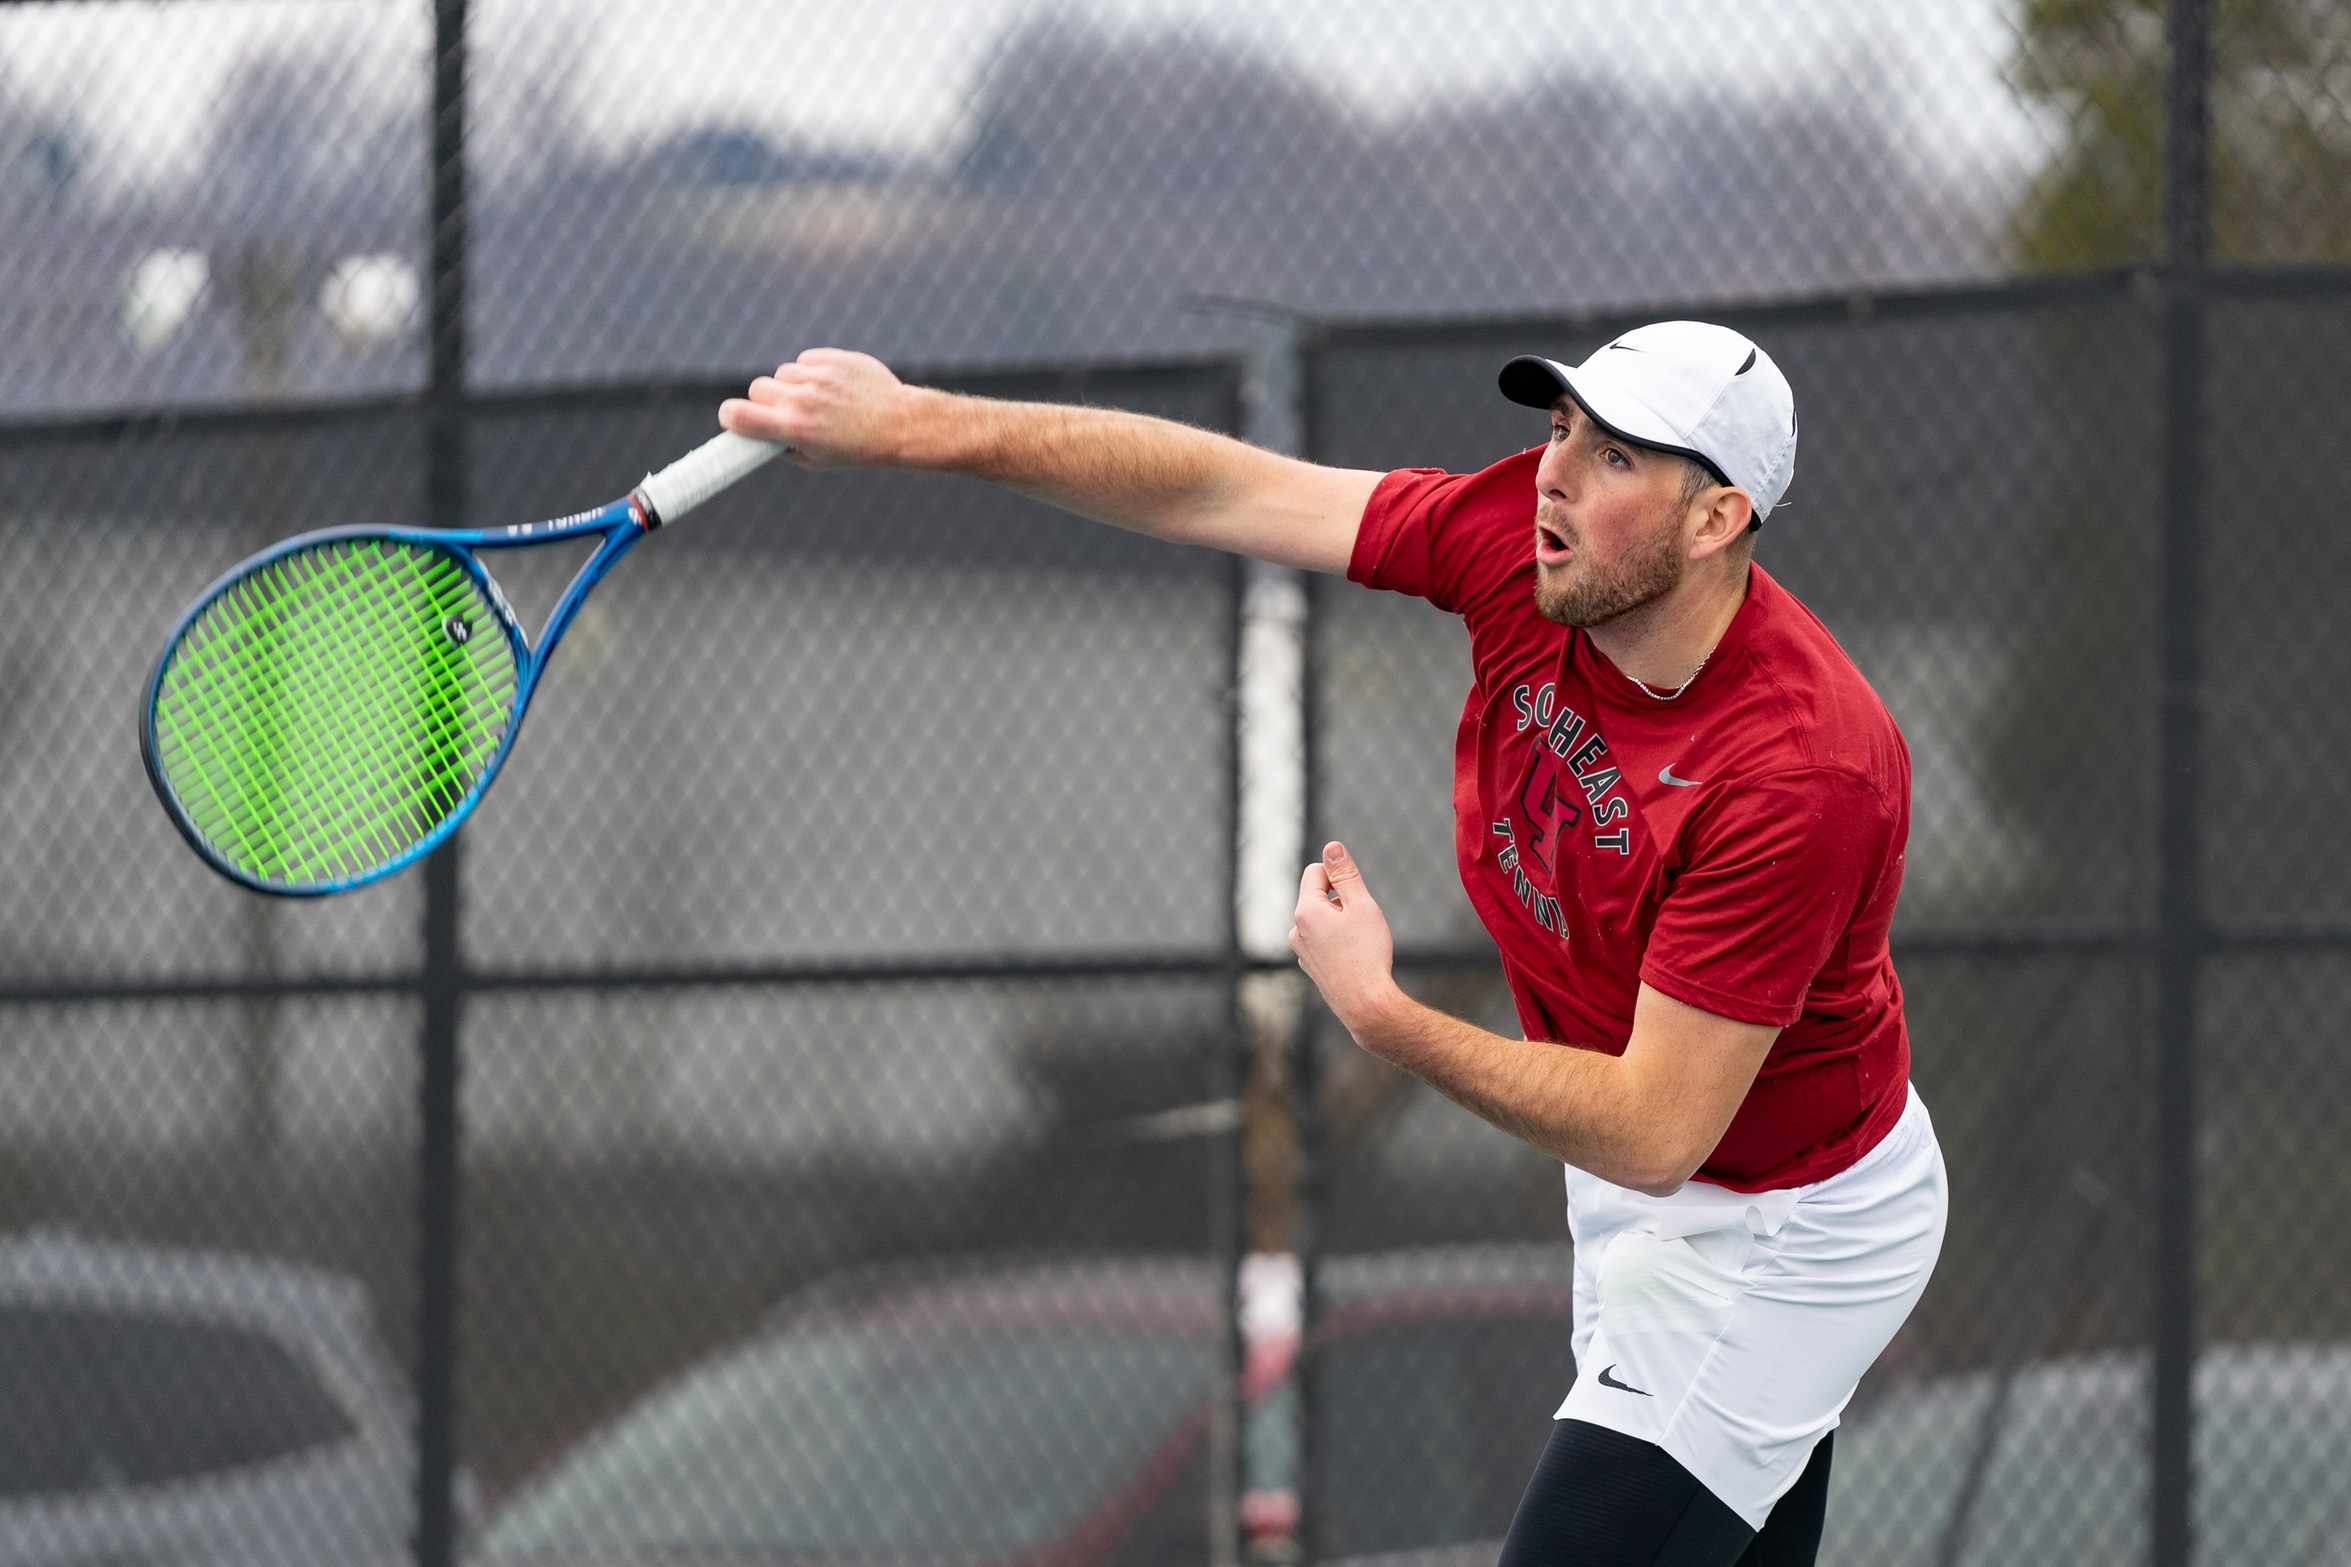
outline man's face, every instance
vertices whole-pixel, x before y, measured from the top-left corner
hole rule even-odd
[[[1598,426],[1565,395],[1553,406],[1551,440],[1537,471],[1535,600],[1540,613],[1556,623],[1580,628],[1600,625],[1661,598],[1677,586],[1688,564],[1683,485],[1686,466],[1679,458],[1616,439]]]

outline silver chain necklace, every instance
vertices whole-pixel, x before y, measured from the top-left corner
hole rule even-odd
[[[1662,703],[1676,700],[1685,692],[1703,670],[1711,656],[1712,648],[1708,654],[1702,657],[1690,676],[1679,686],[1669,692],[1661,693],[1627,672],[1625,678],[1654,700]]]

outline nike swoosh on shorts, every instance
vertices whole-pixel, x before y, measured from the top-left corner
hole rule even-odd
[[[1670,764],[1660,769],[1658,776],[1660,782],[1677,787],[1693,787],[1705,781],[1702,780],[1691,780],[1673,776]]]
[[[1609,1367],[1603,1369],[1598,1375],[1597,1380],[1602,1386],[1643,1396],[1653,1396],[1646,1391],[1633,1387],[1614,1378],[1613,1373],[1616,1369],[1616,1364],[1612,1363]]]

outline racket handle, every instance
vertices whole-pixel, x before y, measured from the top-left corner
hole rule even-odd
[[[783,452],[783,444],[757,440],[729,432],[720,434],[658,472],[647,475],[633,494],[645,513],[648,530],[674,522]]]

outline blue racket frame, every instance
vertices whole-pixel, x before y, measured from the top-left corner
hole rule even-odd
[[[171,629],[145,688],[140,727],[141,753],[148,775],[176,828],[208,865],[243,887],[276,897],[320,897],[355,889],[394,875],[439,848],[472,812],[512,752],[541,674],[586,597],[617,561],[657,525],[641,496],[634,496],[567,517],[490,529],[444,530],[359,525],[319,530],[294,536],[239,564],[208,587]],[[276,885],[252,877],[211,850],[162,777],[155,734],[155,710],[166,668],[189,628],[223,593],[256,571],[284,557],[323,543],[374,538],[434,549],[455,561],[492,604],[517,662],[515,708],[488,764],[453,810],[413,847],[384,865],[345,878],[303,886]],[[474,553],[561,542],[601,534],[602,542],[564,590],[533,647],[504,593]]]

